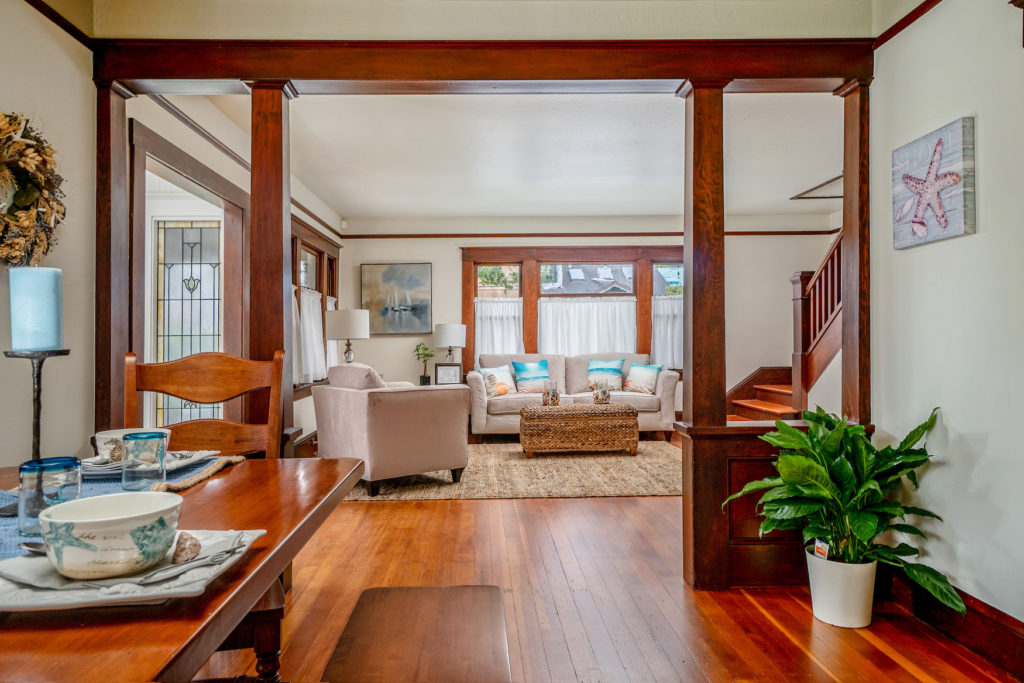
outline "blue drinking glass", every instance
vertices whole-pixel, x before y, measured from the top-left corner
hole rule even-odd
[[[54,505],[79,498],[81,494],[81,461],[74,457],[55,457],[26,462],[19,466],[19,495],[18,504],[19,534],[27,536],[36,536],[41,534],[38,518],[40,512]]]
[[[123,452],[122,488],[127,491],[147,491],[154,483],[166,481],[165,458],[167,436],[162,432],[137,432],[122,436]]]

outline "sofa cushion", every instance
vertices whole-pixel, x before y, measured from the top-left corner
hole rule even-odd
[[[331,367],[328,372],[329,384],[337,387],[361,390],[386,388],[386,384],[375,369],[367,365],[353,362],[354,363],[344,363]]]
[[[600,388],[604,388],[614,391],[621,391],[623,387],[623,366],[626,359],[620,359],[605,361],[592,359],[588,361],[588,369],[587,378],[588,388],[592,390]]]
[[[502,365],[492,368],[480,368],[479,372],[483,378],[485,390],[488,397],[502,396],[508,394],[513,394],[517,392],[517,388],[512,375],[507,366]]]
[[[546,388],[550,380],[547,360],[542,360],[535,362],[513,362],[517,391],[524,393],[542,393]]]
[[[587,377],[589,360],[615,360],[624,358],[623,371],[623,376],[627,377],[632,363],[648,365],[649,359],[648,354],[625,353],[621,352],[610,353],[596,353],[565,357],[565,392],[575,394],[587,391],[588,387]]]
[[[625,403],[634,407],[641,412],[658,412],[661,408],[660,398],[656,396],[638,393],[623,391],[611,391],[611,401]],[[571,395],[572,403],[590,404],[593,403],[593,393],[588,391]]]
[[[487,404],[487,412],[494,415],[509,414],[518,414],[521,408],[528,405],[541,405],[542,401],[542,393],[518,393],[504,396],[498,396],[488,399]]]
[[[550,354],[481,354],[478,359],[477,367],[493,368],[499,365],[507,365],[510,372],[514,372],[512,362],[537,362],[541,360],[547,360],[550,379],[555,382],[560,393],[566,393],[565,374],[565,356]]]

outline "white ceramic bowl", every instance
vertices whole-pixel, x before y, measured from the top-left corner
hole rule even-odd
[[[164,492],[134,492],[98,496],[66,502],[44,510],[38,517],[50,564],[61,574],[72,579],[89,580],[125,575],[140,572],[159,562],[170,548],[175,537],[182,499],[178,494]]]
[[[163,433],[169,438],[171,433],[171,429],[161,428],[130,428],[128,429],[122,429],[108,430],[99,432],[94,435],[95,447],[96,455],[105,458],[111,459],[112,455],[114,460],[122,460],[121,454],[123,451],[123,437],[128,434],[137,433],[158,432]]]

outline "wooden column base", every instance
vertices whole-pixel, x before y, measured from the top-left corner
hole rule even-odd
[[[715,590],[733,587],[806,584],[807,575],[801,540],[794,532],[772,532],[761,538],[758,533],[761,518],[755,514],[756,495],[735,500],[723,510],[722,503],[731,493],[740,489],[747,481],[776,475],[771,463],[775,458],[775,448],[757,437],[775,429],[773,425],[762,423],[758,426],[712,427],[699,428],[681,424],[676,427],[682,434],[683,468],[683,526],[684,580],[696,590]]]

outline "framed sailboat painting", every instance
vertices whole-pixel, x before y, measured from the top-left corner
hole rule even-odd
[[[432,276],[430,263],[398,263],[392,264],[360,264],[361,290],[361,308],[370,311],[370,335],[411,334],[429,334],[432,330],[431,293]]]

